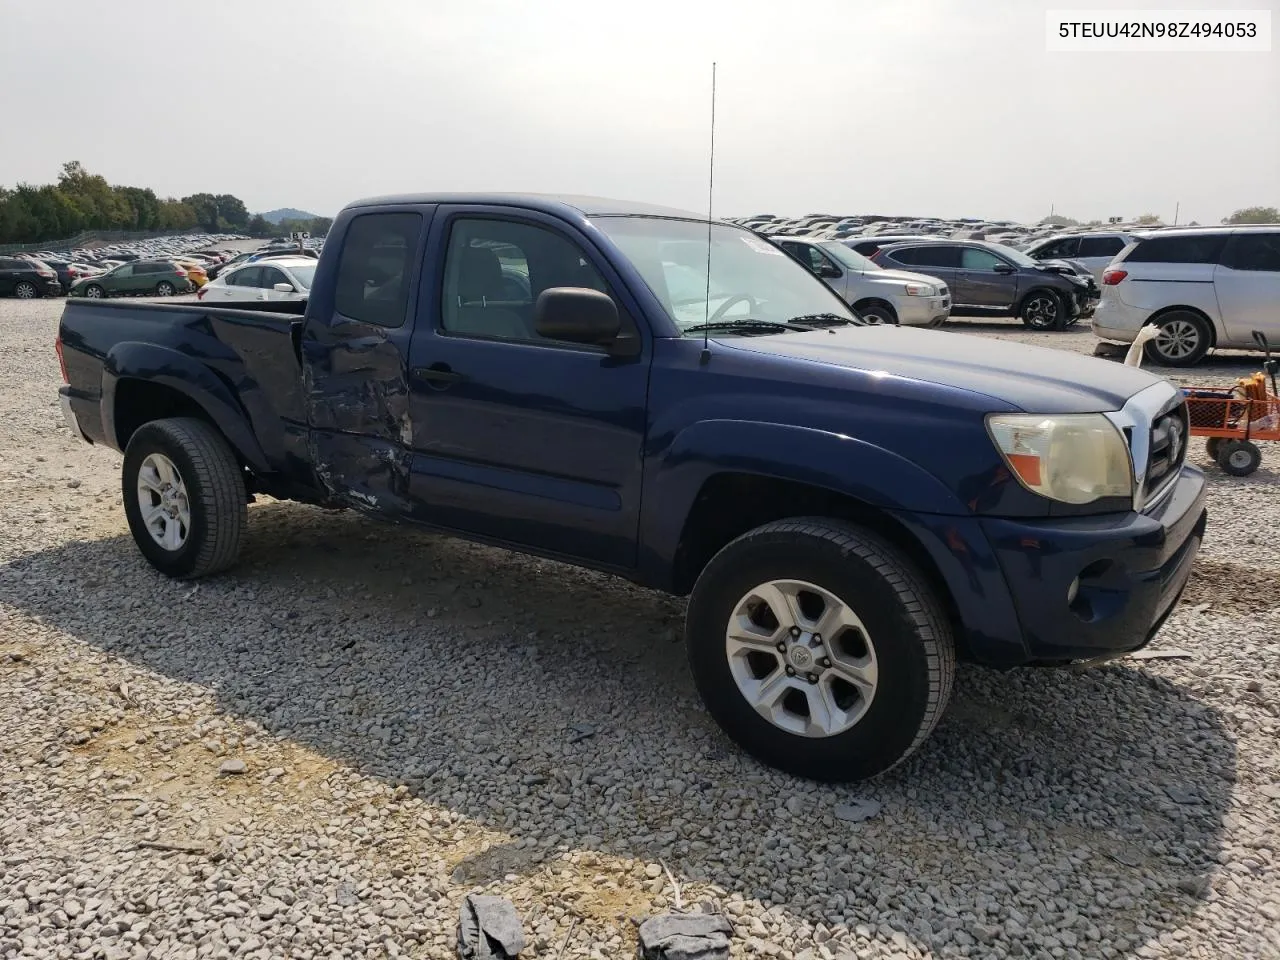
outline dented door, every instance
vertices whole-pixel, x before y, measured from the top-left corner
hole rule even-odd
[[[405,205],[360,212],[341,218],[327,239],[325,257],[336,257],[336,267],[316,279],[301,336],[300,348],[309,430],[309,448],[317,478],[330,497],[351,506],[385,515],[408,513],[408,449],[412,442],[407,361],[422,265],[422,246],[434,205]]]

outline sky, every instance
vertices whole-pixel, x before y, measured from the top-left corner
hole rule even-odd
[[[1045,10],[1070,6],[1069,0],[829,0],[813,3],[700,0],[449,0],[224,0],[210,4],[0,1],[0,184],[51,182],[64,161],[77,160],[114,183],[152,187],[160,196],[231,192],[255,212],[288,205],[329,216],[354,198],[385,193],[476,190],[558,192],[638,200],[699,211],[707,210],[712,61],[717,64],[714,214],[872,214],[1036,220],[1053,211],[1082,220],[1155,213],[1167,220],[1215,222],[1243,205],[1280,206],[1280,39],[1269,53],[1050,53],[1045,50]],[[1148,0],[1146,6],[1280,9],[1280,0]],[[1124,3],[1089,0],[1089,8],[1124,8]]]

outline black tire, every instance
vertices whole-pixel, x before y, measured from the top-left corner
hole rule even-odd
[[[98,284],[90,284],[85,289],[84,293],[86,298],[106,298],[107,294],[104,288]]]
[[[14,294],[17,299],[35,299],[39,298],[39,291],[33,282],[23,280],[17,283],[14,288]]]
[[[1036,330],[1063,330],[1068,322],[1066,305],[1062,297],[1055,290],[1039,289],[1029,292],[1018,307],[1018,316],[1028,328]]]
[[[1261,462],[1261,452],[1257,445],[1247,440],[1231,440],[1222,444],[1218,451],[1216,459],[1222,470],[1229,475],[1240,477],[1247,476],[1255,472]]]
[[[162,281],[156,285],[155,292],[157,296],[164,297],[169,297],[174,295],[176,291],[175,285],[167,281]]]
[[[1162,315],[1151,323],[1160,328],[1161,334],[1146,344],[1144,350],[1147,359],[1156,364],[1173,367],[1185,367],[1194,365],[1202,359],[1212,346],[1212,329],[1201,315],[1187,310],[1176,310]]]
[[[714,556],[697,581],[687,610],[686,639],[693,678],[708,710],[730,738],[762,762],[792,774],[822,781],[845,782],[873,777],[900,763],[922,744],[938,722],[949,699],[955,671],[955,655],[951,631],[941,603],[907,558],[890,543],[852,524],[825,518],[799,518],[768,523],[739,537]],[[757,712],[739,690],[726,653],[726,626],[743,596],[772,580],[800,580],[828,590],[853,610],[848,598],[857,598],[856,611],[876,656],[879,678],[867,711],[852,727],[831,736],[809,737],[784,730]]]
[[[899,321],[896,313],[890,305],[879,301],[871,301],[854,306],[855,311],[870,323],[881,325],[898,325]]]
[[[1206,438],[1205,447],[1205,452],[1210,458],[1216,461],[1223,442],[1223,438],[1216,437]]]
[[[141,552],[154,567],[168,576],[181,580],[202,577],[230,568],[237,559],[247,516],[247,500],[243,472],[232,450],[216,429],[200,419],[175,418],[152,421],[137,429],[127,444],[122,473],[122,492],[128,525]],[[186,488],[190,515],[190,528],[183,543],[176,549],[167,549],[153,538],[143,519],[138,492],[138,475],[147,456],[158,453],[171,460]]]

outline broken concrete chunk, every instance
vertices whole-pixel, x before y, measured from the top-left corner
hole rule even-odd
[[[641,955],[645,960],[729,960],[732,926],[724,916],[701,914],[675,914],[667,913],[648,918],[639,927]]]
[[[876,817],[882,809],[882,805],[878,800],[867,799],[845,804],[837,804],[833,811],[835,817],[840,820],[850,822],[860,822]]]
[[[504,897],[471,894],[465,898],[460,909],[458,937],[458,954],[464,960],[512,960],[525,948],[525,939],[520,918],[513,904]]]

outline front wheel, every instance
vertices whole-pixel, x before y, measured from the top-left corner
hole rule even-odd
[[[105,297],[105,292],[104,288],[96,284],[92,284],[85,288],[85,297],[96,299]]]
[[[28,281],[20,281],[15,285],[14,292],[15,296],[19,299],[34,299],[38,297],[38,291],[35,285]]]
[[[898,317],[891,307],[886,304],[877,302],[871,302],[855,307],[856,312],[860,315],[869,323],[875,325],[898,325]]]
[[[244,476],[236,457],[222,436],[206,422],[191,417],[156,420],[140,426],[127,443],[122,474],[122,490],[127,522],[140,551],[153,566],[170,577],[185,579],[209,575],[230,567],[236,561],[247,516]]]
[[[1019,311],[1019,316],[1028,328],[1038,330],[1060,330],[1066,326],[1066,309],[1061,297],[1052,291],[1042,290],[1033,292],[1024,300]]]
[[[824,518],[802,518],[769,523],[734,540],[715,556],[698,579],[688,608],[686,637],[693,678],[710,713],[733,740],[763,762],[795,775],[826,781],[853,781],[875,776],[902,761],[921,745],[941,717],[950,695],[956,665],[952,637],[939,600],[907,558],[886,541],[853,525]]]

